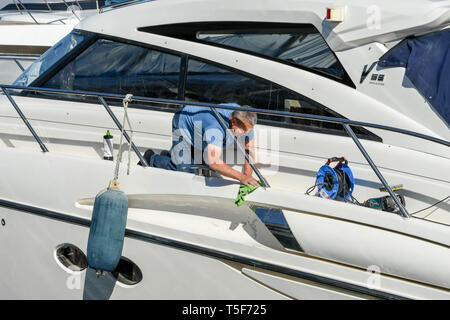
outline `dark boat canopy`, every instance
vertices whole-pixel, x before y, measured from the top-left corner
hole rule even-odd
[[[406,75],[419,91],[434,108],[441,117],[450,126],[450,30],[448,29],[443,31],[420,37],[406,39],[392,49],[380,59],[378,65],[381,67],[402,67],[406,68]]]

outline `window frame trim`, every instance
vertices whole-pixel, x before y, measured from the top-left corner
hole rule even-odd
[[[336,54],[330,47],[322,35],[313,24],[303,23],[292,23],[262,22],[234,21],[223,21],[219,22],[195,22],[172,24],[136,28],[138,31],[184,40],[233,51],[280,63],[306,71],[333,80],[350,87],[356,90],[356,86]],[[344,76],[342,79],[331,74],[315,69],[310,68],[296,63],[262,54],[252,51],[203,40],[197,38],[198,32],[202,32],[204,30],[197,30],[199,27],[206,28],[210,25],[216,25],[221,23],[226,24],[245,25],[255,25],[259,24],[263,26],[281,27],[287,29],[302,26],[306,26],[315,30],[319,34],[329,50],[331,52],[342,68],[344,72]],[[191,34],[187,35],[175,35],[171,32],[175,26],[185,30],[190,27],[191,25],[195,31],[195,35]],[[159,29],[169,30],[169,33],[159,31]]]

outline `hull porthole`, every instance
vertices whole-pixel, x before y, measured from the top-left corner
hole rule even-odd
[[[138,284],[143,278],[142,272],[138,266],[134,262],[129,259],[122,256],[116,268],[111,274],[117,279],[117,281],[123,284],[132,286]]]
[[[70,244],[62,244],[57,246],[55,251],[55,255],[57,260],[63,267],[72,271],[82,271],[87,268],[88,264],[86,255],[84,254],[82,250],[75,246]]]

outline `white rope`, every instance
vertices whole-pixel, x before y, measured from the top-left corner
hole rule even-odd
[[[122,129],[121,134],[118,154],[116,162],[115,170],[114,175],[114,180],[118,180],[119,167],[122,157],[122,146],[125,129],[126,124],[125,121],[127,122],[130,130],[130,138],[128,152],[128,161],[127,174],[128,176],[130,171],[131,155],[131,149],[133,138],[133,130],[128,115],[128,103],[132,101],[132,94],[127,94],[123,100],[124,116],[124,118],[122,124]]]

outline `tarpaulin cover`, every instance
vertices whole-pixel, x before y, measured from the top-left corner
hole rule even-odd
[[[450,126],[450,30],[445,30],[440,32],[418,38],[413,38],[404,41],[393,49],[377,64],[382,67],[402,67],[406,68],[406,75],[420,92],[434,108],[445,121]]]

